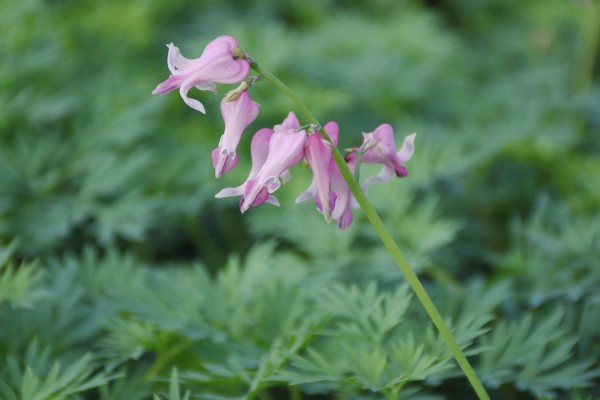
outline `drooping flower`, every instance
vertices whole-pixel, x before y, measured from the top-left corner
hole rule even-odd
[[[365,187],[375,183],[385,183],[389,181],[394,174],[399,177],[407,176],[408,172],[404,165],[412,156],[414,149],[414,140],[417,134],[412,134],[406,137],[401,148],[396,152],[395,145],[393,128],[388,124],[382,124],[371,133],[367,133],[363,134],[364,138],[363,146],[367,148],[362,157],[362,163],[376,163],[384,165],[382,169],[378,174],[366,179],[363,184]]]
[[[340,229],[344,230],[348,228],[352,222],[353,219],[352,208],[356,208],[356,201],[347,183],[335,163],[331,163],[330,172],[331,186],[336,195],[335,207],[332,212],[332,218],[337,221]],[[347,165],[351,172],[354,173],[356,162],[356,158],[355,154],[349,154],[346,158]]]
[[[260,205],[268,199],[269,195],[276,191],[281,185],[281,179],[287,179],[287,170],[301,161],[304,155],[304,147],[306,140],[306,130],[295,131],[299,124],[294,114],[291,111],[287,119],[280,125],[274,126],[274,132],[270,139],[267,159],[254,178],[246,180],[244,191],[240,205],[241,212],[243,213],[252,207]]]
[[[251,122],[255,120],[258,114],[260,106],[251,99],[247,91],[243,91],[235,101],[228,101],[225,97],[221,103],[221,110],[225,125],[225,130],[219,141],[219,146],[212,153],[213,165],[215,169],[215,177],[219,178],[223,174],[230,170],[237,164],[238,160],[236,149],[243,132]]]
[[[261,129],[254,135],[251,146],[252,158],[252,169],[246,181],[236,188],[229,188],[221,190],[216,196],[217,198],[241,195],[240,209],[242,213],[255,206],[268,202],[278,205],[278,201],[272,194],[281,186],[281,182],[289,179],[289,169],[300,161],[304,155],[303,150],[306,140],[306,130],[296,131],[299,126],[298,120],[291,111],[281,125],[277,125],[272,129]]]
[[[171,75],[168,79],[161,83],[154,89],[153,94],[165,94],[179,88],[181,96],[187,105],[205,114],[205,109],[200,101],[190,98],[186,95],[193,86],[201,90],[216,91],[216,83],[233,84],[243,81],[247,76],[251,68],[247,60],[236,57],[235,51],[239,48],[237,40],[230,36],[220,36],[209,43],[205,48],[201,56],[197,59],[188,59],[182,56],[178,48],[172,44],[166,45],[169,49],[167,62]]]
[[[336,200],[336,194],[331,190],[330,179],[330,169],[333,162],[331,143],[325,141],[320,133],[317,132],[309,136],[305,150],[305,158],[313,173],[313,180],[308,189],[297,197],[296,204],[314,197],[318,209],[322,214],[327,222],[331,222],[332,214]],[[335,144],[337,144],[338,134],[339,129],[336,122],[331,121],[322,127]]]
[[[256,132],[252,138],[251,147],[252,168],[246,181],[253,179],[258,173],[266,161],[269,150],[269,142],[275,130],[268,128],[263,128]],[[217,198],[222,198],[236,196],[242,196],[244,193],[246,182],[235,188],[227,188],[223,189],[214,196]],[[271,195],[266,201],[275,205],[279,205],[278,199]]]

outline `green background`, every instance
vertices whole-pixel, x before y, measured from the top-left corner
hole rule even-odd
[[[219,99],[232,87],[220,86],[218,95],[194,90],[189,94],[205,103],[207,116],[186,106],[176,91],[163,97],[149,94],[168,74],[165,44],[173,42],[187,58],[197,58],[208,41],[221,34],[233,35],[248,54],[295,90],[323,124],[332,119],[340,124],[340,148],[357,146],[365,133],[386,122],[394,126],[398,146],[404,136],[417,131],[415,155],[407,165],[409,177],[371,188],[367,193],[453,329],[494,399],[594,399],[600,392],[600,100],[598,60],[600,5],[593,1],[454,0],[450,1],[232,1],[4,0],[0,7],[0,399],[143,399],[155,395],[176,400],[188,389],[194,398],[329,399],[465,399],[476,398],[359,209],[347,232],[325,223],[312,202],[295,205],[293,199],[311,183],[310,170],[298,166],[277,193],[282,207],[263,205],[240,215],[237,199],[214,199],[220,188],[240,185],[250,169],[249,145],[252,132],[281,122],[294,105],[268,81],[257,82],[251,93],[262,109],[240,142],[238,167],[216,180],[210,156],[223,130]],[[378,170],[366,167],[363,177]]]

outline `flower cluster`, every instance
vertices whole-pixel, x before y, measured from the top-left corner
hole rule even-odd
[[[224,189],[216,194],[217,198],[241,196],[240,207],[242,213],[263,203],[280,204],[273,193],[290,178],[289,169],[305,159],[313,174],[313,181],[308,189],[297,197],[296,203],[314,198],[316,206],[327,221],[336,220],[341,229],[346,229],[353,220],[352,209],[358,205],[332,156],[332,148],[337,145],[339,128],[337,123],[332,121],[321,127],[317,125],[301,125],[294,113],[290,112],[282,123],[271,128],[260,129],[254,135],[251,142],[252,167],[246,181],[237,187]],[[242,84],[237,89],[227,94],[221,102],[221,110],[225,127],[218,146],[211,154],[216,178],[235,167],[238,161],[236,150],[244,130],[257,118],[260,106],[250,98],[248,91],[255,79],[245,82],[251,68],[251,64],[232,36],[220,36],[208,44],[199,59],[187,59],[181,55],[178,48],[170,43],[167,62],[171,75],[154,89],[153,94],[165,94],[178,88],[185,103],[204,114],[206,108],[197,100],[189,98],[187,94],[192,87],[215,92],[216,83],[229,84]],[[388,182],[393,176],[403,177],[408,174],[404,165],[413,155],[415,133],[406,137],[400,149],[396,150],[393,128],[388,124],[383,124],[370,133],[363,134],[363,142],[360,147],[349,149],[345,159],[347,166],[352,172],[362,163],[382,164],[382,169],[379,173],[364,180],[362,187],[364,191],[371,184]]]

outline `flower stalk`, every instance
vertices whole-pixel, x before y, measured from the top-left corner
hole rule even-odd
[[[477,375],[473,369],[441,315],[415,273],[408,263],[405,257],[373,206],[368,200],[360,186],[359,182],[349,168],[339,150],[324,129],[319,129],[323,138],[332,144],[332,157],[347,184],[367,218],[384,244],[386,248],[403,274],[450,350],[458,364],[466,376],[480,400],[489,400],[490,398]],[[250,62],[250,67],[264,78],[270,81],[290,98],[308,121],[316,126],[320,126],[318,121],[297,94],[274,75],[260,66],[251,58],[246,55],[245,58]]]

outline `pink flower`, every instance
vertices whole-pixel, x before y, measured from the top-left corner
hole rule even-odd
[[[330,176],[332,188],[336,195],[335,206],[332,213],[332,218],[338,222],[339,228],[343,230],[348,228],[352,222],[353,218],[352,209],[357,207],[356,201],[347,183],[341,174],[336,164],[332,162],[330,170]],[[354,173],[356,161],[356,158],[355,154],[351,154],[346,157],[346,161],[350,171]]]
[[[326,221],[330,222],[332,217],[331,213],[334,208],[336,200],[336,194],[332,192],[330,185],[330,169],[333,162],[331,143],[325,141],[320,133],[316,133],[309,136],[305,150],[305,158],[313,173],[313,181],[307,190],[298,196],[296,203],[302,202],[311,198],[315,198],[315,202],[318,210],[322,213]],[[335,144],[337,144],[338,134],[339,129],[336,122],[331,121],[324,126],[325,131]]]
[[[273,130],[269,129],[263,129],[257,132],[252,141],[251,148],[253,165],[246,182],[236,188],[229,188],[221,191],[215,196],[219,198],[238,195],[242,195],[240,206],[242,214],[252,207],[257,206],[265,202],[278,203],[277,199],[272,195],[281,185],[281,181],[287,178],[289,168],[300,162],[304,154],[303,150],[306,140],[306,131],[295,131],[299,126],[298,120],[291,111],[281,125],[276,125]]]
[[[269,149],[269,142],[275,130],[268,128],[263,128],[256,132],[252,138],[251,147],[252,168],[248,177],[247,180],[250,180],[254,178],[260,170],[266,161]],[[246,183],[245,181],[243,184],[235,188],[226,188],[222,190],[215,195],[216,198],[221,198],[244,195]],[[279,205],[278,199],[271,195],[266,201],[275,205]]]
[[[169,49],[168,56],[168,67],[172,75],[154,89],[153,94],[165,94],[178,88],[183,99],[189,106],[205,114],[205,109],[201,102],[190,98],[186,95],[192,87],[209,91],[216,92],[216,83],[233,84],[243,81],[247,76],[250,70],[250,64],[244,59],[235,59],[235,50],[238,46],[238,42],[231,36],[220,36],[208,44],[199,59],[188,59],[182,56],[178,48],[172,44],[166,45]]]
[[[371,133],[363,134],[364,138],[363,146],[367,147],[362,158],[362,163],[378,163],[383,165],[382,170],[377,174],[366,179],[363,184],[365,187],[375,183],[386,183],[391,179],[394,173],[399,177],[407,176],[408,173],[404,165],[412,156],[414,149],[414,140],[417,134],[413,134],[406,137],[401,148],[396,153],[393,128],[388,124],[382,124]]]
[[[287,170],[301,161],[304,155],[304,147],[306,140],[306,131],[296,131],[298,122],[294,114],[290,112],[288,118],[280,125],[274,126],[274,132],[270,139],[267,159],[255,177],[246,181],[244,193],[240,205],[242,214],[250,208],[261,204],[267,200],[270,194],[276,191],[281,185],[281,179],[286,178]]]
[[[223,174],[232,169],[238,163],[238,157],[236,153],[236,149],[243,132],[251,122],[255,120],[258,114],[260,106],[251,99],[247,91],[243,91],[235,101],[228,102],[225,97],[221,103],[221,110],[225,125],[225,130],[220,140],[218,148],[212,152],[213,165],[215,169],[215,175],[217,179]]]

